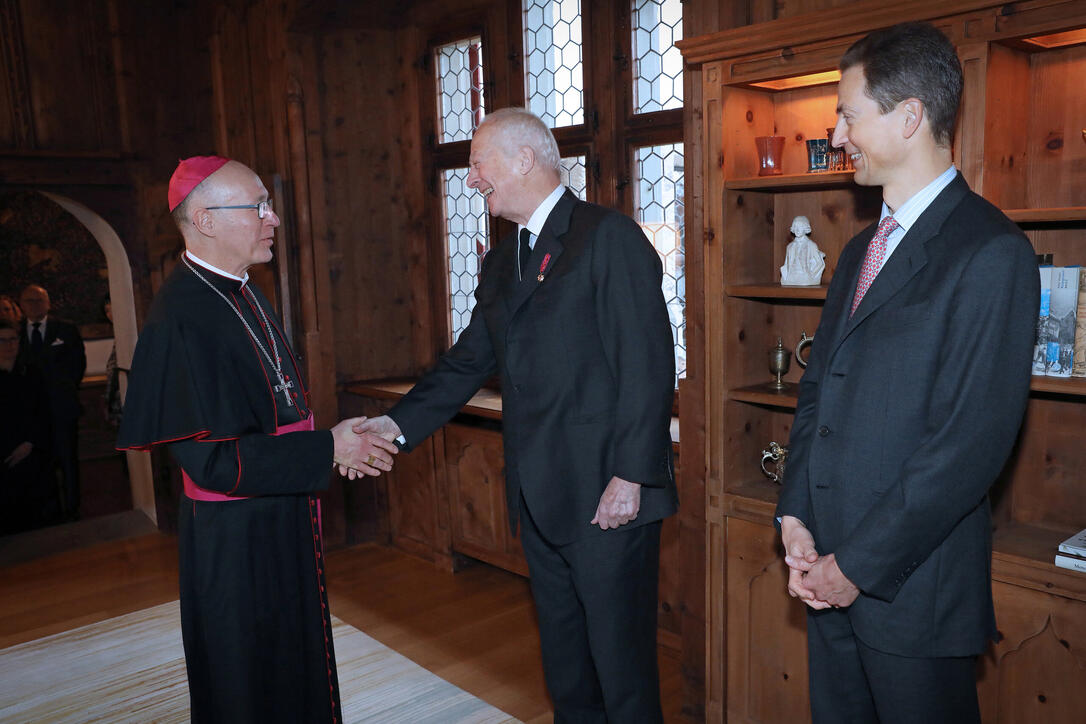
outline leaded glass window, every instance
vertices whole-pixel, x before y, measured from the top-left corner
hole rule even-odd
[[[439,99],[439,142],[444,143],[469,140],[484,116],[484,91],[481,38],[474,37],[439,46],[435,49],[437,80]]]
[[[632,0],[632,41],[635,60],[633,78],[634,110],[637,114],[683,107],[682,55],[674,43],[682,39],[682,0]]]
[[[474,293],[477,286],[482,258],[489,248],[489,230],[485,201],[481,194],[467,186],[468,167],[444,170],[443,175],[444,221],[446,245],[448,257],[450,328],[454,343],[469,322],[475,302]]]
[[[582,200],[587,200],[586,165],[586,156],[574,156],[560,159],[560,172],[562,184],[570,189]]]
[[[580,0],[523,0],[524,16],[524,47],[526,92],[528,108],[552,128],[583,124],[584,120],[583,75]]]
[[[677,379],[684,377],[686,372],[685,302],[684,215],[684,144],[676,143],[637,148],[635,152],[638,196],[636,203],[636,219],[660,255],[663,265],[663,291],[673,331]]]

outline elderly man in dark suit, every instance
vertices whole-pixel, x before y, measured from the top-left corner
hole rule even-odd
[[[51,306],[48,292],[40,285],[30,284],[20,294],[20,305],[25,316],[20,337],[20,361],[38,369],[46,387],[52,431],[52,451],[54,462],[62,474],[63,494],[60,504],[64,514],[69,520],[78,519],[80,506],[80,485],[78,455],[78,420],[82,410],[77,396],[86,368],[86,359],[83,341],[76,325],[49,315]]]
[[[842,252],[833,276],[800,393],[790,443],[789,465],[777,510],[790,577],[788,591],[808,604],[808,636],[812,713],[816,722],[980,722],[974,675],[975,658],[996,634],[990,583],[991,519],[988,492],[1011,450],[1026,406],[1039,291],[1033,251],[1028,240],[999,210],[972,192],[952,164],[951,141],[962,88],[961,66],[950,41],[930,24],[905,24],[868,35],[850,48],[842,59],[834,146],[842,146],[855,162],[857,184],[883,187],[882,220],[854,237]]]
[[[674,383],[673,341],[661,286],[661,260],[638,226],[623,214],[580,201],[560,184],[558,148],[548,127],[524,109],[503,109],[487,116],[472,139],[468,185],[486,195],[489,213],[516,223],[520,229],[485,256],[471,322],[441,361],[388,414],[364,425],[411,449],[444,423],[496,372],[501,378],[507,507],[514,531],[518,520],[539,618],[544,670],[558,722],[652,722],[661,720],[655,639],[661,519],[677,511],[669,430]]]

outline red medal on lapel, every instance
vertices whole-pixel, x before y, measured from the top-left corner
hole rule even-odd
[[[537,279],[538,282],[542,282],[544,279],[544,273],[547,266],[548,266],[551,255],[550,253],[546,253],[540,267],[539,272]]]

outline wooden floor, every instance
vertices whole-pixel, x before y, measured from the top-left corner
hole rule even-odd
[[[482,563],[451,574],[437,570],[430,564],[385,546],[369,544],[328,553],[328,575],[331,610],[336,616],[472,694],[526,722],[549,722],[551,710],[543,682],[536,625],[527,580]],[[91,546],[0,569],[0,648],[174,600],[178,597],[176,539],[156,533]],[[661,649],[661,682],[666,722],[680,722],[680,674],[677,654]]]

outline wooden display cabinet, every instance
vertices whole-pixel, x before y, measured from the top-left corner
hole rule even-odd
[[[802,605],[786,595],[786,572],[773,518],[779,488],[759,471],[761,452],[771,441],[788,442],[801,370],[793,357],[784,392],[769,390],[768,353],[779,337],[792,350],[803,332],[813,335],[840,251],[850,238],[879,217],[881,189],[855,187],[850,172],[807,173],[805,139],[822,138],[835,122],[836,80],[826,77],[852,42],[875,29],[906,20],[929,20],[946,32],[958,49],[965,75],[963,106],[955,142],[955,161],[971,186],[1019,223],[1039,251],[1054,253],[1056,265],[1086,262],[1086,36],[1071,45],[1046,47],[1027,38],[1086,28],[1086,1],[1049,0],[1015,3],[916,0],[891,6],[866,1],[681,42],[687,64],[701,66],[704,217],[704,300],[705,337],[704,352],[707,465],[706,473],[707,599],[706,715],[708,721],[772,722],[805,720],[808,715],[805,623]],[[978,664],[978,683],[985,722],[1071,721],[1082,712],[1086,666],[1086,575],[1054,567],[1056,544],[1086,524],[1086,381],[1036,378],[1019,441],[992,494],[995,519],[993,573],[997,618],[1004,638]],[[808,216],[813,238],[827,258],[821,287],[785,288],[778,281],[795,215]],[[783,176],[758,177],[755,136],[784,135]]]

